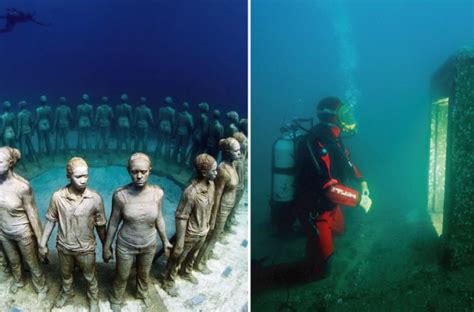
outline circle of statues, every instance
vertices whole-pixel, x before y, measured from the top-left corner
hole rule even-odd
[[[58,309],[68,304],[74,295],[74,270],[79,268],[86,282],[90,311],[99,311],[99,292],[96,268],[96,231],[102,247],[102,259],[106,263],[115,258],[115,272],[109,297],[112,311],[120,311],[131,269],[135,264],[137,274],[136,295],[147,307],[152,304],[148,293],[151,267],[158,256],[163,253],[168,257],[166,269],[161,280],[161,287],[171,296],[178,296],[179,290],[174,286],[177,277],[195,284],[199,283],[192,271],[210,274],[207,259],[219,257],[213,250],[217,241],[227,244],[225,233],[235,233],[231,226],[236,225],[235,214],[247,183],[247,119],[240,119],[236,112],[227,113],[228,124],[225,128],[220,121],[221,113],[215,109],[209,119],[209,105],[203,102],[198,105],[199,115],[194,119],[188,101],[182,104],[181,111],[177,114],[172,97],[166,97],[156,120],[145,96],[139,99],[139,105],[133,109],[126,94],[120,95],[120,103],[113,110],[107,97],[102,97],[95,111],[87,94],[83,94],[74,114],[65,97],[60,97],[54,110],[49,106],[47,96],[41,96],[39,106],[31,113],[25,100],[18,102],[18,113],[14,113],[10,102],[4,101],[0,129],[2,143],[0,149],[0,270],[12,276],[9,292],[14,294],[25,285],[24,266],[31,272],[31,280],[39,302],[48,305],[48,287],[45,273],[40,263],[48,263],[48,240],[57,225],[56,247],[62,284],[53,304]],[[112,150],[112,132],[116,138],[115,152],[131,153],[127,166],[132,182],[117,188],[113,194],[111,216],[106,216],[101,195],[88,187],[89,171],[87,162],[81,157],[71,157],[66,164],[67,184],[52,194],[45,218],[45,224],[41,223],[30,183],[13,170],[23,156],[30,164],[39,164],[43,156],[78,154],[94,150],[99,153],[106,153]],[[175,213],[176,233],[172,240],[167,237],[162,211],[162,204],[165,193],[159,186],[148,183],[154,157],[194,167],[195,176],[183,192]],[[70,137],[73,127],[77,130],[77,146],[72,151]],[[157,140],[155,151],[149,151],[149,142],[154,136]],[[157,253],[157,233],[164,249]],[[37,140],[36,148],[32,138],[35,133]]]

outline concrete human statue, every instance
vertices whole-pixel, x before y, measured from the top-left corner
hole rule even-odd
[[[203,246],[200,250],[194,264],[194,269],[206,274],[210,272],[207,263],[208,258],[223,230],[228,217],[235,203],[239,178],[238,173],[233,162],[241,158],[240,146],[237,140],[233,138],[227,138],[219,140],[219,147],[222,152],[222,160],[219,165],[217,171],[218,175],[215,181],[215,197],[210,222],[210,231]]]
[[[231,111],[226,114],[227,121],[228,119],[228,124],[226,127],[225,132],[225,136],[228,137],[232,137],[234,133],[235,133],[239,131],[239,117],[238,113],[234,111]]]
[[[188,158],[193,162],[197,155],[204,152],[206,148],[206,141],[208,133],[209,123],[209,119],[208,115],[209,109],[209,104],[205,102],[200,102],[198,106],[200,113],[196,121],[196,125],[192,134],[192,143]]]
[[[175,109],[172,107],[173,103],[173,99],[170,97],[166,97],[164,100],[166,106],[160,108],[159,113],[158,119],[157,123],[159,128],[158,131],[158,136],[156,149],[155,154],[157,157],[161,157],[163,148],[165,157],[169,159],[171,157],[170,152],[171,139],[175,126]]]
[[[9,101],[5,101],[3,104],[4,113],[1,116],[0,131],[3,144],[4,145],[12,147],[16,147],[16,143],[17,121],[14,113],[10,111],[12,106]]]
[[[17,117],[17,123],[18,129],[16,133],[20,151],[21,151],[22,155],[27,155],[29,160],[34,160],[38,163],[38,158],[32,142],[33,130],[35,126],[32,114],[27,108],[27,101],[22,100],[18,103],[19,111]]]
[[[210,125],[209,124],[209,129],[207,139],[206,153],[210,154],[212,156],[216,159],[218,159],[219,151],[219,142],[224,136],[224,128],[220,122],[220,115],[221,115],[219,110],[213,110],[213,119]]]
[[[247,145],[248,147],[247,137],[241,132],[237,132],[232,136],[239,142],[240,146],[241,157],[234,161],[234,165],[239,177],[239,183],[237,187],[235,203],[228,218],[224,229],[224,233],[235,234],[231,227],[233,225],[237,225],[237,222],[235,218],[236,212],[244,193],[247,180]],[[222,242],[226,242],[224,239]]]
[[[55,110],[55,114],[53,128],[55,131],[55,152],[58,153],[60,149],[60,145],[62,142],[64,155],[70,151],[69,140],[69,133],[71,129],[73,122],[73,117],[72,112],[70,108],[67,104],[67,101],[65,97],[59,97],[59,106]]]
[[[101,96],[101,104],[97,107],[96,112],[94,124],[97,131],[96,150],[104,152],[108,150],[110,141],[110,135],[112,123],[114,116],[113,111],[111,107],[108,103],[109,99],[105,96]]]
[[[0,270],[5,273],[9,273],[11,272],[9,267],[7,259],[3,250],[2,244],[0,239]]]
[[[178,159],[181,163],[185,163],[185,157],[188,146],[189,141],[194,125],[193,116],[189,112],[189,102],[184,102],[182,106],[182,110],[177,117],[176,126],[175,145],[172,159],[178,163]]]
[[[38,139],[38,153],[45,153],[50,156],[52,151],[51,146],[50,137],[51,133],[51,129],[53,122],[53,114],[51,108],[47,103],[47,97],[43,94],[40,98],[40,106],[36,110],[36,116]]]
[[[66,168],[66,174],[69,181],[67,185],[53,193],[46,216],[46,223],[39,250],[41,256],[46,257],[48,251],[47,242],[57,222],[58,232],[56,245],[58,252],[59,266],[62,283],[61,290],[55,302],[55,307],[62,308],[74,295],[73,283],[75,267],[80,269],[87,283],[87,294],[90,306],[90,311],[99,311],[98,298],[98,286],[96,274],[96,259],[95,255],[96,243],[94,232],[95,228],[103,246],[106,235],[106,220],[103,201],[98,193],[87,187],[88,177],[88,166],[84,159],[77,157],[73,157],[68,162]]]
[[[135,133],[135,151],[141,151],[146,153],[148,152],[149,130],[154,126],[154,122],[152,113],[151,109],[147,105],[147,97],[140,97],[140,105],[135,110],[134,117],[133,126]]]
[[[84,148],[84,143],[87,151],[91,149],[91,143],[90,138],[91,140],[93,117],[93,106],[89,102],[89,97],[87,94],[83,94],[82,97],[83,102],[77,106],[77,127],[78,135],[77,146],[77,150],[80,151]]]
[[[137,280],[137,298],[142,299],[146,306],[152,305],[148,293],[150,269],[156,252],[157,244],[157,232],[161,238],[167,257],[172,247],[167,237],[164,219],[162,213],[162,205],[164,193],[160,186],[148,184],[148,179],[152,168],[150,159],[145,153],[133,153],[128,162],[128,170],[132,180],[131,183],[119,188],[113,193],[111,217],[108,224],[106,241],[103,251],[103,258],[106,263],[112,258],[112,242],[117,232],[116,253],[116,270],[110,297],[112,311],[120,311],[124,293],[133,263],[136,262]]]
[[[204,243],[209,230],[209,224],[214,198],[215,189],[213,180],[217,177],[217,164],[214,158],[207,154],[199,154],[194,161],[196,176],[182,194],[181,199],[175,213],[176,219],[176,240],[174,244],[173,251],[168,259],[165,277],[162,283],[162,287],[169,295],[174,297],[178,295],[177,291],[174,285],[179,269],[179,274],[182,278],[195,284],[199,284],[197,278],[192,275],[193,266],[197,255]]]
[[[125,145],[126,152],[131,152],[131,142],[130,133],[131,129],[130,129],[132,121],[132,107],[128,103],[128,94],[122,94],[120,98],[122,102],[116,106],[116,114],[117,122],[116,127],[117,135],[116,133],[117,144],[116,148],[117,152],[123,151],[122,150],[123,145]]]
[[[243,119],[240,119],[238,127],[240,131],[244,133],[245,136],[248,136],[248,120],[245,118],[241,118]]]
[[[38,295],[38,301],[43,302],[46,298],[48,288],[46,284],[45,276],[42,270],[38,256],[38,244],[43,232],[42,226],[39,218],[34,198],[32,189],[29,182],[14,172],[15,165],[21,158],[20,150],[5,146],[0,148],[0,240],[9,263],[13,277],[13,281],[10,287],[10,292],[14,294],[17,293],[18,289],[24,287],[25,283],[22,274],[22,261],[26,264],[31,273],[33,286]]]

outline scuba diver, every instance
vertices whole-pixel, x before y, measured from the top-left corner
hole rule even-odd
[[[44,26],[48,26],[52,25],[49,23],[45,23],[37,21],[34,17],[34,15],[35,14],[22,12],[16,9],[11,8],[7,8],[6,10],[6,14],[4,15],[0,15],[0,19],[5,19],[6,23],[4,27],[0,29],[0,33],[6,33],[12,31],[15,25],[18,23],[32,22],[39,25]]]
[[[284,286],[300,282],[306,282],[323,278],[328,274],[330,258],[334,251],[333,240],[333,234],[342,234],[344,230],[344,218],[342,213],[341,206],[355,207],[360,206],[368,213],[372,203],[368,187],[357,167],[351,162],[348,151],[343,143],[340,133],[355,134],[357,126],[349,105],[343,104],[337,97],[326,97],[320,101],[317,107],[317,113],[320,123],[310,129],[306,135],[300,137],[295,143],[296,174],[295,179],[295,194],[291,213],[281,214],[280,218],[288,220],[278,220],[282,223],[286,221],[288,226],[297,217],[307,237],[306,246],[306,259],[297,262],[280,264],[265,267],[260,263],[253,261],[252,266],[252,290],[257,290],[263,288]],[[352,181],[359,182],[361,193],[347,185]]]

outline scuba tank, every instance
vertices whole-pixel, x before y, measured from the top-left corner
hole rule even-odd
[[[294,215],[292,206],[295,198],[295,186],[296,168],[297,164],[296,159],[296,152],[299,139],[305,135],[308,129],[302,127],[300,123],[305,122],[310,122],[312,128],[312,119],[294,119],[292,123],[284,126],[280,129],[281,133],[279,137],[274,143],[272,149],[272,181],[270,205],[273,224],[280,230],[284,231],[291,226],[294,220]]]

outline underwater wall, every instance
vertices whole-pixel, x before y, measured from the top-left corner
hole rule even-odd
[[[433,103],[432,109],[436,109],[435,102],[441,103],[439,99],[444,99],[444,103],[448,106],[446,154],[445,161],[444,200],[442,238],[445,245],[445,259],[449,266],[456,267],[474,264],[474,49],[465,48],[448,60],[433,76],[431,88]],[[431,184],[434,180],[430,179],[430,196],[439,196],[443,188]],[[442,176],[443,174],[439,167],[433,171],[438,176]],[[431,139],[433,143],[433,130]]]

